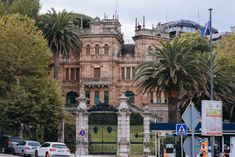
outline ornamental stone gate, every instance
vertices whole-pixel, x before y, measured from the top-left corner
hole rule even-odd
[[[66,109],[66,110],[75,114],[76,116],[76,147],[75,156],[81,156],[91,154],[115,154],[119,157],[131,157],[131,148],[130,115],[131,117],[130,107],[127,103],[128,97],[126,97],[124,92],[119,99],[120,103],[118,109],[115,108],[105,103],[100,103],[91,107],[90,109],[87,108],[86,101],[85,93],[84,88],[81,93],[79,98],[76,99],[79,103],[77,107],[75,108]],[[151,113],[146,106],[141,112],[143,124],[142,131],[142,135],[143,139],[139,142],[143,143],[143,156],[148,156],[150,152],[149,146],[150,140],[150,127],[149,129]],[[85,131],[84,135],[79,134],[81,130]]]
[[[116,115],[117,109],[105,103],[100,103],[96,105],[95,105],[89,109],[88,108],[89,116],[89,121],[88,119],[89,129],[88,133],[89,135],[89,154],[97,154],[101,155],[108,154],[112,155],[111,154],[115,155],[117,151],[117,113]]]

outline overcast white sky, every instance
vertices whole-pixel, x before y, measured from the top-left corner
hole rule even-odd
[[[97,17],[104,18],[104,11],[111,18],[114,13],[117,5],[117,10],[119,15],[119,19],[122,25],[122,31],[124,35],[125,42],[132,42],[131,38],[134,34],[135,20],[136,16],[142,25],[142,16],[145,15],[146,19],[146,27],[151,28],[153,23],[155,25],[159,22],[163,23],[170,21],[183,19],[198,22],[203,25],[207,22],[209,17],[209,13],[208,8],[213,8],[212,17],[212,26],[216,28],[221,32],[230,31],[230,27],[235,25],[235,0],[40,0],[41,4],[41,13],[45,13],[53,7],[58,11],[65,9],[72,12],[82,13],[92,17]]]

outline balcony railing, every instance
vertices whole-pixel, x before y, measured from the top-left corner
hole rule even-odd
[[[108,86],[112,84],[111,82],[111,78],[99,77],[93,77],[91,78],[81,78],[81,79],[83,83],[83,85],[88,86]]]

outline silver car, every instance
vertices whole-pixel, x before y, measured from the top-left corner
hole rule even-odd
[[[40,143],[36,141],[25,140],[21,141],[18,145],[17,143],[13,149],[13,153],[16,154],[18,154],[22,156],[30,156],[34,155],[36,149],[40,147]]]

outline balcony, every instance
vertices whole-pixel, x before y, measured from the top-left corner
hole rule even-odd
[[[83,78],[81,79],[83,83],[83,85],[87,86],[88,87],[108,87],[112,84],[111,82],[111,78],[99,77],[96,78],[94,77],[90,78]]]

